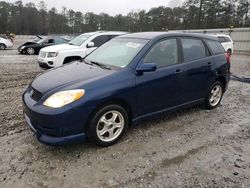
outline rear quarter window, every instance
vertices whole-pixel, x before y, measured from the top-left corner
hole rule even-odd
[[[228,42],[232,42],[232,41],[229,37],[225,37],[225,41]]]
[[[206,41],[206,42],[212,53],[216,55],[216,54],[220,54],[225,53],[225,49],[223,47],[220,43],[219,41],[207,40]]]
[[[218,37],[218,38],[220,42],[221,43],[227,42],[226,41],[225,37]]]

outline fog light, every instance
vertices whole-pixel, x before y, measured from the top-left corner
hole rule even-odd
[[[53,65],[53,61],[49,61],[48,63],[49,65]]]

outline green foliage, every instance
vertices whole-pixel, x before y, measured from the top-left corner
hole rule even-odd
[[[132,11],[125,16],[120,14],[113,16],[111,16],[105,13],[97,14],[90,12],[85,13],[79,12],[63,7],[60,13],[55,7],[48,10],[46,3],[42,1],[36,6],[33,2],[24,4],[21,0],[14,3],[8,3],[4,1],[0,1],[0,33],[13,32],[17,34],[50,34],[55,33],[60,34],[81,33],[98,30],[120,30],[133,32],[144,31],[161,31],[172,30],[195,29],[199,29],[239,27],[250,27],[250,0],[186,0],[181,6],[177,7],[171,6],[172,8],[163,6],[152,8],[148,11],[144,10]],[[175,1],[172,0],[173,5]]]

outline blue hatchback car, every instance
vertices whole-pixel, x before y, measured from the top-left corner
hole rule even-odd
[[[203,103],[209,109],[213,109],[219,105],[223,95],[227,88],[230,76],[229,69],[229,60],[225,55],[225,51],[216,37],[199,34],[151,32],[122,35],[113,39],[99,48],[81,61],[76,62],[48,71],[34,79],[23,95],[24,114],[29,126],[36,134],[40,142],[51,145],[57,145],[88,140],[100,146],[108,146],[117,142],[125,132],[129,125],[164,112],[170,112]]]

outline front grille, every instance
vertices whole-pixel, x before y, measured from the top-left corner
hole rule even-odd
[[[31,88],[30,91],[30,96],[33,100],[38,101],[42,98],[42,93],[41,93],[33,88]]]

